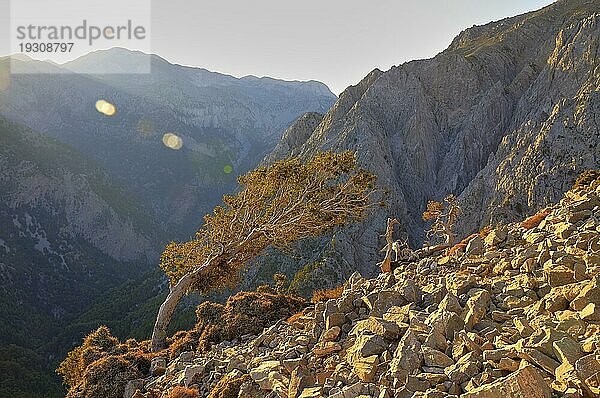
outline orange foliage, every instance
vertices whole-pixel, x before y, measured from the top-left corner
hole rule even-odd
[[[311,300],[312,303],[316,303],[329,300],[330,299],[336,299],[340,298],[342,294],[344,289],[344,284],[332,289],[318,290],[314,291]]]
[[[480,235],[476,233],[468,236],[462,240],[461,241],[459,244],[460,245],[465,245],[465,248],[469,241],[471,240],[477,236]]]
[[[523,227],[528,230],[537,227],[541,222],[543,220],[547,217],[550,212],[550,210],[549,209],[545,209],[540,211],[534,215],[528,218],[521,223],[522,227]]]
[[[299,319],[299,318],[303,316],[303,312],[298,312],[289,317],[286,321],[288,323],[293,323]]]
[[[470,235],[463,239],[458,243],[449,249],[448,250],[447,255],[451,256],[452,255],[456,254],[460,251],[464,251],[466,248],[469,242],[470,241],[474,238],[479,235],[480,237],[482,232],[478,233],[475,233]],[[487,235],[488,231],[487,232],[486,230],[485,235]]]
[[[185,387],[180,386],[176,386],[169,394],[166,398],[199,398],[199,394],[197,390]]]
[[[485,239],[489,233],[490,233],[492,229],[491,226],[485,226],[484,228],[479,231],[479,236],[482,238],[480,239]]]
[[[197,324],[192,330],[179,332],[169,340],[170,344],[169,349],[171,358],[177,357],[182,351],[203,351],[209,349],[212,344],[217,344],[225,340],[229,341],[237,339],[246,334],[258,334],[266,327],[273,324],[281,319],[287,319],[293,314],[306,307],[305,299],[295,296],[269,293],[249,292],[240,292],[230,297],[225,304],[215,303],[206,301],[199,305],[196,310]]]
[[[456,254],[461,251],[464,251],[467,245],[467,243],[464,243],[460,242],[449,249],[447,253],[448,256],[452,256],[452,255]]]

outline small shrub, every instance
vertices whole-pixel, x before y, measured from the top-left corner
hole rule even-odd
[[[63,377],[63,383],[70,387],[67,398],[99,397],[106,398],[119,397],[123,396],[125,386],[128,381],[142,377],[148,374],[152,357],[160,353],[152,354],[148,352],[149,342],[138,343],[133,340],[128,340],[125,344],[121,344],[110,332],[107,327],[102,326],[84,338],[82,345],[70,351],[58,368],[57,373]]]
[[[431,244],[436,241],[440,241],[446,245],[450,245],[454,244],[456,236],[454,229],[456,222],[461,210],[458,200],[454,195],[450,194],[444,198],[443,202],[431,201],[427,202],[426,210],[422,215],[423,220],[432,222],[430,228],[427,232],[427,245]]]
[[[85,369],[84,363],[82,359],[82,347],[76,347],[68,353],[66,358],[62,361],[56,371],[63,379],[63,384],[70,387],[77,385],[82,380]]]
[[[71,389],[66,398],[92,397],[113,398],[119,398],[123,397],[125,386],[129,380],[139,379],[144,375],[126,359],[120,356],[108,356],[94,362],[86,369],[82,383]]]
[[[100,326],[99,328],[85,337],[81,346],[75,348],[67,354],[67,356],[61,363],[57,369],[56,372],[63,377],[63,383],[68,386],[73,387],[82,381],[86,368],[94,362],[105,356],[117,347],[118,343],[118,339],[111,335],[110,330],[105,326]]]
[[[97,347],[103,351],[108,351],[116,347],[119,343],[118,339],[112,335],[108,327],[104,326],[100,326],[97,330],[89,334],[84,340],[84,345],[89,346]]]
[[[239,395],[240,388],[242,384],[246,381],[251,379],[249,375],[246,374],[236,378],[231,377],[227,375],[223,377],[211,391],[207,398],[237,398]]]
[[[303,312],[298,312],[289,317],[286,321],[286,322],[291,324],[292,323],[296,322],[299,318],[303,316]]]
[[[194,329],[187,331],[180,331],[175,334],[172,338],[168,340],[169,346],[169,355],[171,359],[178,357],[182,352],[189,351],[195,351],[197,348],[200,334],[198,333],[196,329]]]
[[[545,209],[540,211],[534,215],[528,218],[521,223],[521,226],[528,230],[532,229],[536,227],[547,217],[550,212],[550,210],[549,209]]]
[[[489,226],[486,226],[479,231],[479,233],[478,233],[481,239],[485,239],[488,236],[492,229],[492,227],[488,225]]]
[[[185,387],[181,386],[176,386],[176,387],[172,389],[166,398],[199,398],[199,394],[197,390],[195,389]]]
[[[203,351],[209,349],[212,344],[217,344],[223,341],[230,341],[241,337],[246,334],[258,334],[266,327],[281,319],[286,319],[306,306],[305,299],[295,296],[267,293],[256,292],[240,292],[228,299],[225,305],[211,302],[205,302],[199,305],[196,311],[197,323],[193,330],[183,332],[179,332],[172,338],[169,350],[172,358],[184,351]]]
[[[337,299],[341,297],[344,290],[344,285],[340,285],[340,286],[330,289],[318,290],[314,291],[311,300],[312,303],[316,303],[329,300],[330,299]]]

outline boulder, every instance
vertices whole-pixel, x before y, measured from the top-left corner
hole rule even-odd
[[[262,362],[259,366],[250,370],[250,375],[253,380],[259,385],[261,389],[266,390],[272,390],[272,382],[279,374],[280,361],[271,360],[273,361],[266,361]]]
[[[440,367],[444,368],[453,365],[454,361],[444,353],[435,349],[425,346],[421,347],[424,362],[426,366],[435,367]]]
[[[313,349],[313,353],[317,356],[326,356],[336,352],[340,351],[342,347],[339,343],[330,341],[325,341],[319,343],[315,345]]]
[[[160,376],[164,374],[166,370],[167,364],[167,359],[164,357],[156,357],[151,360],[150,368],[150,372],[151,376]]]
[[[479,361],[472,352],[463,356],[454,364],[450,366],[445,368],[445,373],[451,381],[460,384],[465,382],[473,378],[479,371],[480,366]]]
[[[360,335],[367,333],[375,334],[382,337],[389,339],[394,339],[398,338],[400,333],[400,329],[397,323],[380,318],[374,317],[370,317],[356,323],[349,335]]]
[[[341,332],[341,328],[339,326],[335,326],[325,331],[322,337],[323,342],[324,341],[336,341],[339,336]]]
[[[185,367],[184,376],[185,387],[194,384],[200,381],[202,377],[205,370],[205,366],[200,364],[196,364],[194,365],[190,365]]]
[[[421,344],[411,330],[408,330],[399,342],[390,365],[390,373],[395,377],[401,379],[413,373],[420,368],[423,362],[423,357],[421,353]]]
[[[349,364],[352,366],[352,370],[358,377],[361,381],[366,382],[373,382],[377,371],[377,367],[379,363],[379,359],[377,355],[373,355],[365,358],[356,358]]]
[[[576,361],[584,355],[581,349],[581,344],[572,338],[568,337],[564,337],[561,339],[553,342],[553,349],[557,359],[561,362],[566,362],[574,366]]]
[[[531,366],[527,366],[505,377],[494,382],[476,388],[462,395],[461,398],[551,398],[552,391],[544,379],[540,371]]]
[[[348,349],[347,356],[350,363],[354,357],[366,357],[374,355],[378,355],[382,353],[387,349],[388,345],[382,337],[377,335],[361,335],[357,338],[352,346]]]
[[[468,300],[466,304],[465,308],[463,312],[463,318],[466,328],[471,329],[480,321],[486,316],[488,308],[490,303],[491,297],[490,293],[484,289],[477,289],[471,296]]]
[[[496,246],[501,243],[505,240],[507,236],[507,232],[506,228],[502,227],[494,229],[488,233],[484,240],[485,244],[490,247]]]

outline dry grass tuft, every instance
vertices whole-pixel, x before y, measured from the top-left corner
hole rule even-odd
[[[344,284],[332,289],[318,290],[314,291],[311,300],[312,303],[316,303],[329,300],[330,299],[336,299],[340,298],[342,294],[344,289]]]
[[[176,387],[172,389],[166,398],[199,398],[199,392],[195,389],[185,387],[181,386],[176,386]]]
[[[239,395],[240,388],[242,384],[246,381],[251,380],[250,376],[246,374],[236,378],[231,377],[227,375],[223,377],[211,391],[207,398],[237,398]]]
[[[549,209],[545,209],[540,211],[534,215],[528,218],[521,223],[521,226],[528,230],[532,229],[536,227],[547,217],[550,212],[550,210]]]

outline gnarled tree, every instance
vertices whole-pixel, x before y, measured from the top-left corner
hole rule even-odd
[[[454,227],[457,219],[460,213],[460,207],[457,199],[455,195],[451,194],[444,198],[443,202],[431,201],[428,202],[426,211],[423,214],[423,221],[432,221],[432,225],[427,233],[427,238],[430,243],[436,241],[442,240],[442,244],[438,248],[449,247],[456,241],[456,235],[454,231]]]
[[[337,226],[363,219],[368,209],[374,205],[375,177],[370,173],[356,168],[355,154],[348,152],[340,153],[324,152],[305,162],[298,158],[293,158],[276,162],[269,167],[261,167],[239,178],[240,190],[236,195],[223,197],[224,205],[215,208],[213,213],[204,217],[204,224],[190,241],[168,244],[161,258],[161,267],[170,279],[170,290],[158,313],[152,336],[152,351],[165,348],[166,331],[178,302],[187,292],[194,291],[206,292],[214,288],[231,285],[237,281],[240,272],[248,262],[269,247],[281,248],[301,239],[320,235]]]

